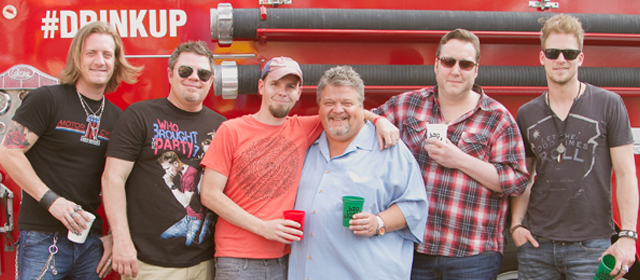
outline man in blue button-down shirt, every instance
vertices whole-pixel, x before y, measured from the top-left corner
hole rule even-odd
[[[381,151],[375,137],[375,125],[364,120],[364,87],[361,77],[349,66],[339,66],[326,71],[321,79],[317,90],[320,120],[325,130],[308,150],[302,173],[295,208],[306,212],[304,232],[305,236],[302,240],[293,243],[289,263],[288,279],[410,279],[414,242],[422,242],[426,224],[428,205],[424,184],[418,165],[412,154],[402,142],[395,146]],[[342,225],[342,196],[359,196],[365,198],[363,212],[355,215],[348,228]]]

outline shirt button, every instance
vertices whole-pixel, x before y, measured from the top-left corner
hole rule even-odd
[[[314,235],[312,233],[308,233],[310,234],[308,235],[312,237]]]
[[[329,174],[330,172],[330,170],[327,170],[326,173]]]
[[[308,256],[308,260],[311,260],[311,256]]]
[[[322,193],[324,191],[321,189],[320,188],[319,193]]]
[[[314,210],[313,209],[312,214],[316,214],[316,211]]]

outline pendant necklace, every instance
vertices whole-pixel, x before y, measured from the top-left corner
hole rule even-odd
[[[101,118],[103,111],[104,113],[105,98],[103,95],[101,105],[95,113],[86,101],[78,91],[76,91],[81,104],[86,114],[87,128],[84,135],[80,139],[80,141],[91,145],[100,146],[100,141],[98,140],[98,136]]]
[[[566,137],[565,133],[566,129],[569,125],[569,116],[577,98],[579,97],[582,85],[583,84],[579,83],[579,89],[577,93],[573,103],[566,118],[566,122],[561,132],[558,127],[558,126],[554,117],[555,114],[551,108],[550,97],[549,99],[549,94],[547,91],[546,99],[548,105],[551,113],[552,120],[556,130],[556,132],[559,136],[559,144],[555,149],[558,154],[557,158],[557,162],[560,163],[564,160],[566,149],[564,144]]]

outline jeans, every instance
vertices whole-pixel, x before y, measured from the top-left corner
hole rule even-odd
[[[599,264],[598,259],[601,255],[611,244],[609,239],[600,239],[577,242],[570,242],[556,241],[544,238],[537,237],[540,247],[535,248],[528,242],[518,248],[518,263],[519,261],[518,279],[542,279],[546,280],[559,279],[592,279],[594,276]]]
[[[41,279],[51,280],[56,279],[100,279],[96,271],[99,262],[103,253],[103,246],[98,234],[92,234],[88,236],[84,244],[77,244],[72,242],[67,239],[66,235],[61,235],[57,233],[47,233],[32,231],[20,231],[16,257],[17,265],[16,270],[20,279],[28,280]],[[52,246],[56,240],[57,253]],[[53,255],[49,252],[56,252]]]
[[[233,258],[219,257],[215,259],[215,280],[287,280],[288,260],[288,255],[277,259],[255,259]]]
[[[185,245],[189,247],[192,243],[203,221],[197,219],[197,218],[186,215],[184,218],[177,222],[159,236],[163,239],[167,239],[177,237],[186,237]]]
[[[427,255],[415,252],[414,257],[411,279],[415,280],[448,279],[452,280],[459,279],[474,279],[478,280],[485,279],[489,280],[497,278],[502,260],[502,253],[490,251],[467,257],[451,257]]]

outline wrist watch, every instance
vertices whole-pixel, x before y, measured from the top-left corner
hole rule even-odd
[[[378,227],[376,231],[376,236],[381,236],[385,234],[386,232],[386,228],[384,222],[380,216],[376,215],[376,218],[378,223]]]
[[[638,238],[638,233],[634,231],[630,230],[621,230],[618,235],[619,238],[624,237],[633,238],[636,242]]]

